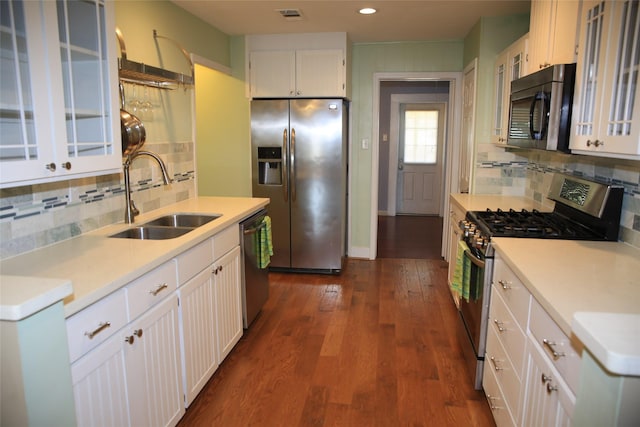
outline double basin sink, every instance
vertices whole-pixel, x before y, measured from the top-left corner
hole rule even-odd
[[[115,238],[125,238],[141,240],[160,240],[176,238],[185,234],[222,216],[214,214],[210,215],[183,213],[178,214],[172,214],[163,216],[147,222],[140,226],[132,227],[115,234],[108,236]]]

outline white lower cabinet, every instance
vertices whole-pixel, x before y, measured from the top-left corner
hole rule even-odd
[[[524,408],[523,426],[532,427],[544,426],[549,427],[571,427],[571,419],[575,402],[575,397],[558,372],[547,359],[542,348],[538,344],[531,335],[529,344],[526,398]]]
[[[178,299],[173,295],[127,325],[112,337],[81,358],[72,365],[72,377],[78,426],[175,426],[184,413],[180,366],[180,355],[178,343]]]
[[[239,244],[239,229],[235,224],[147,273],[115,292],[67,319],[73,388],[78,426],[175,426],[193,400],[242,336],[241,269],[241,252]]]
[[[216,370],[219,363],[217,352],[215,315],[212,267],[203,270],[179,289],[181,329],[181,346],[183,354],[183,376],[186,407],[190,404]]]
[[[226,357],[241,337],[243,332],[242,315],[240,263],[240,248],[236,247],[217,261],[214,266],[214,292],[218,347],[218,357],[221,362]]]
[[[567,337],[505,262],[500,253],[496,253],[490,307],[490,313],[483,379],[483,386],[497,426],[557,427],[570,426],[575,400],[574,391],[577,387],[578,375],[581,363],[580,354],[581,349]]]
[[[119,335],[116,335],[73,364],[71,369],[77,426],[130,426],[129,402],[127,393],[124,344]]]
[[[130,402],[131,426],[175,426],[184,413],[184,408],[181,377],[178,326],[178,298],[174,294],[126,327],[122,334],[125,347],[125,358],[127,377],[127,386]]]

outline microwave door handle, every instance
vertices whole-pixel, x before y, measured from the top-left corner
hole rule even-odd
[[[540,140],[544,138],[546,132],[545,131],[548,125],[548,113],[547,102],[548,98],[544,92],[540,90],[535,96],[530,106],[529,123],[530,137],[535,140]],[[540,102],[541,103],[542,111],[542,119],[541,128],[538,130],[534,129],[534,114],[536,109],[536,105]]]

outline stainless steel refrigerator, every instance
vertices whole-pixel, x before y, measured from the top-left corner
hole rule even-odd
[[[272,223],[273,254],[270,267],[276,269],[330,273],[340,273],[345,254],[347,203],[347,149],[348,103],[341,99],[278,99],[274,100],[253,100],[251,104],[252,178],[252,189],[254,197],[267,197],[271,200],[268,210]]]

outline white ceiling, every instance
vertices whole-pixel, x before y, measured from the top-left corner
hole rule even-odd
[[[531,0],[372,0],[368,1],[326,0],[322,1],[310,0],[283,1],[275,0],[172,0],[174,3],[229,35],[293,33],[314,32],[347,32],[353,43],[401,41],[462,39],[466,35],[481,16],[496,16],[529,13]],[[276,9],[297,9],[302,13],[302,20],[285,20]],[[358,14],[358,10],[366,6],[378,8],[378,14],[366,16]]]

